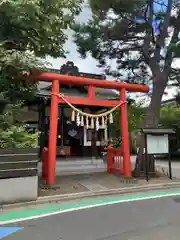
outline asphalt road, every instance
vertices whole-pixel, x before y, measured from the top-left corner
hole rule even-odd
[[[164,197],[166,198],[152,199],[134,202],[120,203],[107,206],[104,206],[56,215],[43,218],[9,225],[12,227],[23,227],[23,230],[17,232],[3,239],[6,240],[30,240],[34,239],[41,240],[153,240],[179,240],[180,230],[180,197]]]

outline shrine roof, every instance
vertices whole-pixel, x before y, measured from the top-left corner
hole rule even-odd
[[[86,86],[74,86],[66,85],[62,84],[60,88],[62,93],[67,96],[74,97],[87,97],[88,89],[88,87]],[[97,99],[115,99],[119,98],[119,94],[116,90],[108,89],[96,88],[96,95]],[[39,91],[37,95],[44,97],[46,96],[50,96],[52,83],[48,81],[44,80],[45,81],[40,81],[38,87]],[[78,76],[89,78],[100,79],[104,82],[106,78],[105,75],[98,74],[94,74],[88,73],[79,72],[75,74]],[[56,69],[50,69],[51,72],[55,73],[60,74],[60,70]]]

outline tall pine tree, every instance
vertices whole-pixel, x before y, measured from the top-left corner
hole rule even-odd
[[[147,83],[152,81],[153,89],[151,100],[146,116],[144,126],[154,128],[158,126],[159,117],[162,97],[167,86],[171,80],[174,84],[179,85],[180,79],[179,67],[174,68],[172,63],[180,56],[179,31],[180,33],[180,0],[115,0],[90,0],[89,2],[92,12],[92,19],[85,24],[76,24],[74,27],[75,34],[74,35],[75,42],[82,57],[86,57],[87,53],[91,53],[92,57],[99,61],[99,66],[105,69],[106,74],[111,75],[119,79],[125,74],[127,75],[127,82],[132,83]],[[142,152],[144,143],[142,142],[136,162],[136,172],[138,173],[144,169],[144,165],[142,156]],[[116,72],[109,63],[109,59],[116,62]],[[150,171],[154,171],[154,165],[152,164]]]

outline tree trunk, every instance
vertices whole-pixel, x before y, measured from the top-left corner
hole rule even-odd
[[[147,110],[144,126],[144,128],[157,128],[158,126],[159,118],[160,114],[161,104],[162,97],[166,88],[168,79],[168,75],[163,72],[159,72],[161,73],[157,74],[153,81],[153,91],[150,104]],[[134,172],[136,176],[140,176],[142,174],[141,173],[145,174],[145,161],[143,152],[144,146],[144,138],[145,137],[141,136],[140,143],[140,147],[137,155],[135,167]],[[150,173],[155,173],[155,169],[154,158],[153,158],[149,156],[147,160],[148,162],[148,169]]]

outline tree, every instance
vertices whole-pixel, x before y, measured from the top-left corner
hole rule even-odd
[[[160,119],[159,123],[162,125],[164,126],[162,127],[169,128],[180,128],[180,108],[179,106],[175,104],[171,104],[171,105],[164,106],[161,108],[160,115]]]
[[[24,73],[30,73],[34,71],[45,69],[46,62],[41,60],[48,55],[54,57],[65,57],[66,53],[63,46],[67,38],[65,31],[70,28],[76,15],[79,14],[81,7],[81,0],[68,0],[64,1],[60,0],[4,0],[0,2],[0,81],[0,94],[12,101],[15,101],[20,98],[21,99],[31,97],[33,92],[36,90],[36,83],[29,81],[24,81]]]
[[[178,157],[179,159],[180,147],[180,106],[177,104],[170,104],[172,105],[163,106],[160,112],[160,120],[159,122],[163,127],[173,129],[175,130],[175,134],[172,135],[170,139],[170,152],[172,157]]]
[[[105,69],[106,74],[111,75],[119,80],[122,75],[127,75],[127,82],[134,83],[147,83],[152,80],[153,89],[151,101],[146,114],[144,126],[154,128],[158,126],[159,116],[161,105],[161,100],[166,87],[171,80],[175,84],[179,84],[180,80],[179,68],[173,68],[172,63],[174,59],[180,57],[180,46],[178,37],[180,30],[180,0],[169,0],[165,1],[159,0],[123,0],[119,1],[109,0],[105,1],[101,0],[90,0],[90,6],[92,10],[92,18],[85,24],[75,24],[74,27],[75,34],[74,35],[75,42],[82,57],[86,57],[87,53],[91,53],[92,57],[98,60],[99,66]],[[136,173],[140,173],[140,170],[144,170],[144,164],[142,156],[144,143],[142,139],[141,146],[136,163]],[[112,60],[116,63],[113,70],[112,65]],[[151,171],[154,171],[153,166]]]
[[[129,132],[129,136],[131,148],[131,152],[136,152],[135,146],[136,147],[137,146],[136,142],[137,135],[139,135],[139,130],[143,127],[143,123],[145,114],[146,108],[143,107],[142,104],[138,104],[133,100],[134,99],[128,98],[128,117],[129,121],[128,122]],[[121,137],[120,120],[120,112],[119,110],[115,111],[115,112],[113,117],[114,121],[112,125],[110,125],[110,133],[111,137],[119,138],[120,135]]]
[[[138,131],[138,130],[143,127],[143,123],[145,112],[146,109],[140,104],[136,104],[136,102],[132,99],[128,98],[128,117],[129,121],[128,122],[129,131],[130,135],[132,132]],[[120,112],[119,110],[115,111],[115,112],[113,117],[114,121],[111,127],[111,132],[113,136],[114,137],[118,137],[121,135],[120,122]]]

